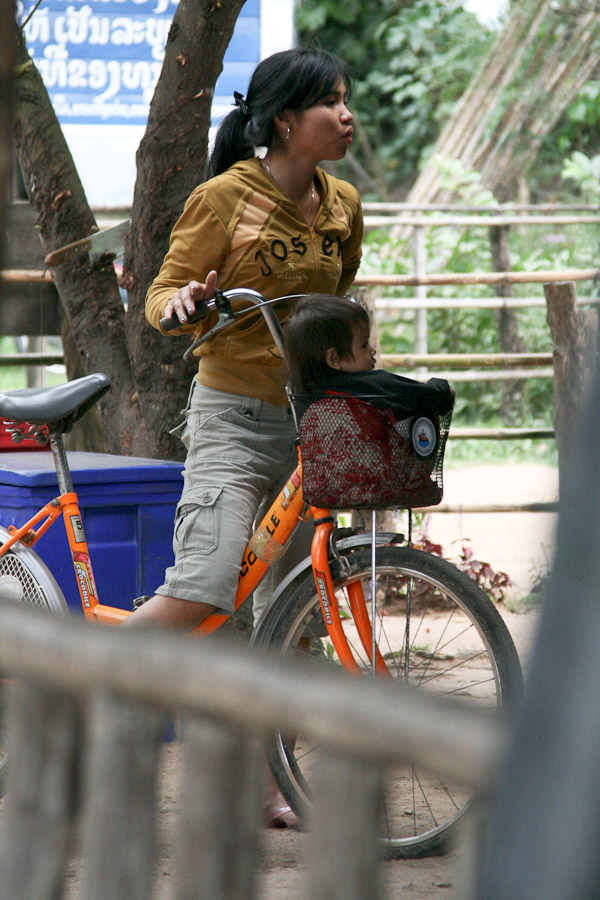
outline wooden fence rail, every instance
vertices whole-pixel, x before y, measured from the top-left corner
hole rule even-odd
[[[0,840],[0,891],[3,897],[37,899],[63,897],[64,869],[72,847],[74,823],[80,815],[85,900],[147,900],[152,894],[152,870],[156,859],[155,804],[159,752],[165,713],[182,712],[184,743],[182,798],[175,848],[179,897],[218,900],[251,900],[258,857],[263,741],[275,728],[306,732],[329,747],[315,790],[306,854],[307,882],[304,896],[313,900],[374,900],[378,899],[377,798],[385,767],[400,759],[413,761],[477,788],[490,784],[507,740],[501,723],[458,704],[445,703],[416,690],[359,679],[342,671],[317,672],[299,662],[266,657],[239,643],[207,639],[200,643],[175,633],[97,628],[75,619],[67,620],[4,602],[0,606],[0,668],[12,678],[8,728],[13,740],[6,813]]]

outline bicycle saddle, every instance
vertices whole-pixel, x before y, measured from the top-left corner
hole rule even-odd
[[[90,409],[110,388],[112,383],[109,377],[101,373],[95,373],[57,386],[42,388],[32,388],[0,393],[0,417],[17,422],[23,421],[35,424],[44,424],[48,426],[51,433],[63,433],[69,431],[74,423]]]

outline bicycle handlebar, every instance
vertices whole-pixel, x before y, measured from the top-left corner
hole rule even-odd
[[[175,313],[168,317],[164,317],[160,319],[160,326],[163,331],[168,332],[180,327],[195,323],[205,318],[208,314],[210,310],[208,305],[210,301],[202,300],[197,304],[193,313],[188,313],[186,321],[182,323]]]
[[[218,314],[218,321],[201,336],[197,338],[185,352],[183,358],[188,360],[196,348],[233,324],[239,317],[260,312],[263,316],[283,359],[285,359],[283,332],[281,325],[271,306],[275,303],[304,296],[303,294],[286,295],[267,301],[264,296],[253,289],[236,288],[223,291],[217,290],[213,299],[201,301],[194,312],[188,315],[187,321],[182,324],[176,316],[160,320],[161,329],[167,331],[202,320],[211,312],[216,310]],[[240,310],[232,310],[231,301],[247,301],[252,304],[250,308],[246,307]]]

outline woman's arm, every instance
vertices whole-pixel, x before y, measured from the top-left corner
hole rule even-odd
[[[149,289],[146,298],[146,319],[156,328],[162,331],[159,324],[160,319],[175,312],[182,321],[186,319],[186,315],[198,300],[213,297],[216,286],[217,273],[230,249],[229,237],[225,228],[203,196],[200,188],[193,192],[171,234],[170,245],[159,272]],[[197,322],[194,326],[182,324],[182,328],[173,330],[168,334],[180,334],[187,331],[200,329]],[[205,328],[208,323],[204,320]]]

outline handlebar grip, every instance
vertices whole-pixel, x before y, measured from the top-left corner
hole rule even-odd
[[[167,332],[204,319],[209,314],[209,309],[207,305],[207,301],[201,301],[197,304],[193,313],[187,315],[187,321],[183,324],[175,314],[168,318],[160,318],[160,328]]]

